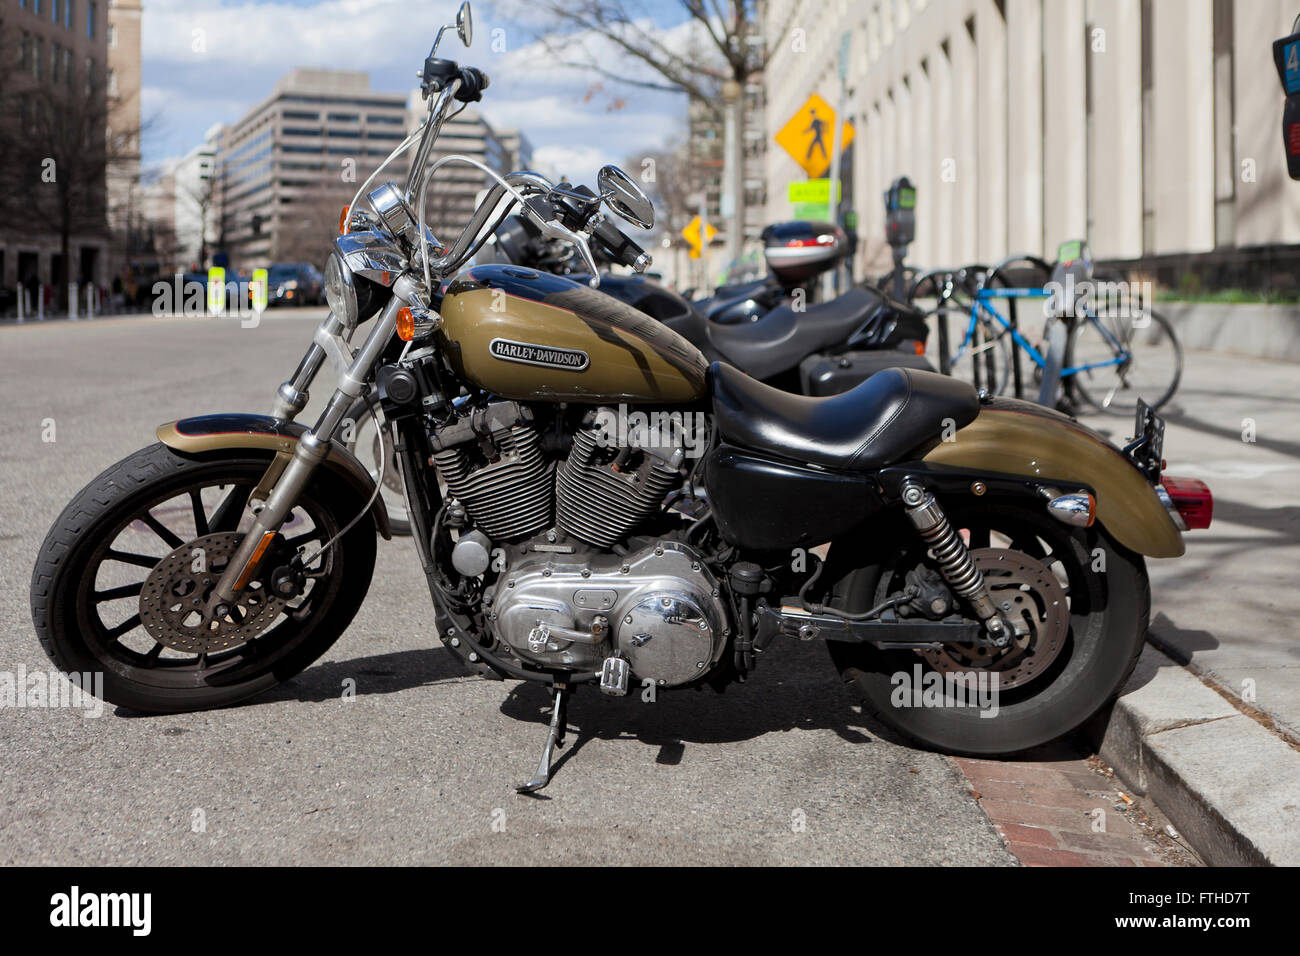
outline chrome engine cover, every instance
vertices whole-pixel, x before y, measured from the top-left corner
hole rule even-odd
[[[659,541],[625,557],[603,552],[575,555],[540,552],[512,565],[501,577],[493,594],[490,616],[497,636],[528,661],[583,670],[597,670],[605,658],[615,653],[627,659],[638,682],[648,679],[665,688],[689,683],[708,672],[722,655],[730,630],[728,612],[718,584],[693,549],[674,541]]]

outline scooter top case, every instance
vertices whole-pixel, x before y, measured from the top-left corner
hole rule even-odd
[[[788,293],[831,269],[849,253],[849,243],[846,233],[839,227],[830,223],[803,221],[782,221],[767,226],[759,236],[764,244],[764,256],[770,270]]]

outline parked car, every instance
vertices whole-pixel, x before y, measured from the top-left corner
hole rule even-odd
[[[311,263],[278,263],[271,266],[268,272],[268,302],[269,306],[282,305],[318,305],[323,303],[323,274]]]

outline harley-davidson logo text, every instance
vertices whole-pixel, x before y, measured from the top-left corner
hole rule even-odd
[[[533,365],[575,371],[585,370],[589,364],[588,354],[579,350],[564,349],[519,342],[497,338],[490,342],[489,349],[493,356],[499,359]]]

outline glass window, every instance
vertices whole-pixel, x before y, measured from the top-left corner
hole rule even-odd
[[[52,22],[56,24],[59,22],[59,0],[51,0],[51,12]],[[71,2],[71,0],[67,0],[67,2]]]
[[[64,6],[65,20],[65,26],[69,29],[73,28],[74,18],[74,0],[65,0]]]
[[[96,0],[88,0],[86,10],[86,34],[90,39],[95,37],[97,6]]]
[[[117,46],[117,29],[115,24],[110,24],[108,30],[108,41],[109,47],[115,49]]]

